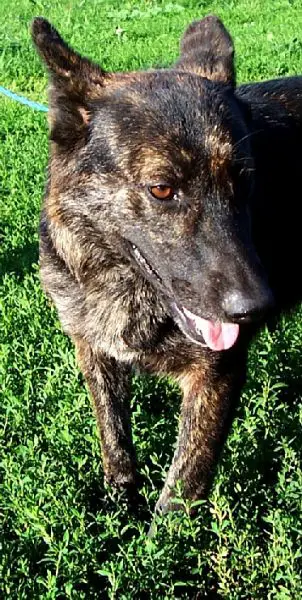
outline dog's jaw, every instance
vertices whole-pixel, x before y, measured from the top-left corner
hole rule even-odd
[[[171,300],[171,294],[166,296],[166,301],[174,320],[185,336],[194,343],[204,347],[207,347],[214,351],[218,351],[227,350],[233,346],[237,340],[239,333],[239,327],[238,323],[214,322],[196,315],[177,302],[175,298]],[[164,286],[162,280],[156,271],[149,263],[135,244],[131,243],[131,254],[138,266],[148,277],[148,279],[154,280],[161,284],[161,288]]]

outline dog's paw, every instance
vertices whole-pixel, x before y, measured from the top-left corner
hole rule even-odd
[[[145,498],[139,493],[139,483],[138,478],[132,481],[118,481],[112,478],[109,478],[105,476],[104,481],[105,488],[108,496],[113,503],[123,507],[130,512],[134,514],[139,515],[146,506]]]

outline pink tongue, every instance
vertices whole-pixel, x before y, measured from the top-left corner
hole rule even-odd
[[[226,350],[233,346],[236,341],[239,334],[239,325],[230,323],[214,322],[204,319],[195,315],[188,310],[182,307],[183,312],[190,321],[194,323],[194,328],[201,333],[207,346],[214,351]]]

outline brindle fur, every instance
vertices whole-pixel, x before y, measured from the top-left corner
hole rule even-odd
[[[193,500],[206,494],[244,382],[248,342],[259,326],[254,317],[271,302],[266,276],[275,297],[276,312],[295,304],[301,295],[301,278],[293,276],[288,268],[299,254],[297,193],[301,188],[302,78],[290,78],[235,87],[233,42],[221,22],[212,16],[190,25],[182,41],[180,58],[173,68],[145,72],[106,74],[101,68],[71,50],[47,21],[37,18],[33,24],[33,38],[50,72],[50,157],[48,182],[40,226],[40,264],[43,286],[57,308],[64,329],[75,343],[79,363],[93,397],[101,439],[105,477],[112,485],[130,489],[137,485],[136,459],[131,436],[129,401],[129,382],[133,366],[151,373],[169,374],[178,381],[183,392],[178,439],[175,454],[157,508],[163,512],[174,506],[171,501],[176,483],[182,479],[184,495]],[[226,301],[240,297],[238,319],[243,322],[239,340],[228,352],[214,352],[187,338],[171,307],[174,299],[197,315],[214,320],[225,320]],[[150,198],[145,186],[169,181],[180,192],[177,202],[166,204]],[[153,271],[138,263],[133,253],[133,244],[140,249]]]

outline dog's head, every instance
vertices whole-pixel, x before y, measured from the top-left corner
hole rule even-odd
[[[220,21],[211,16],[190,25],[181,43],[181,55],[174,68],[132,73],[106,73],[98,66],[71,50],[47,21],[37,18],[33,24],[33,38],[51,74],[50,99],[50,123],[52,146],[51,176],[62,214],[68,214],[80,228],[88,223],[95,233],[105,234],[109,242],[122,252],[159,291],[175,321],[187,336],[195,342],[217,350],[230,348],[237,339],[240,324],[259,317],[271,302],[271,294],[266,284],[252,244],[250,231],[249,202],[253,185],[253,159],[251,151],[248,108],[235,95],[234,54],[232,40]]]

